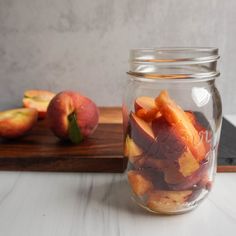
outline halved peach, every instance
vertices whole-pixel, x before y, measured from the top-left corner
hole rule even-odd
[[[155,104],[155,100],[153,98],[144,96],[142,97],[138,97],[135,101],[135,114],[140,118],[146,121],[146,122],[150,122],[154,119],[160,115],[158,109]]]
[[[130,184],[133,191],[137,196],[141,196],[143,195],[153,188],[151,181],[144,177],[145,176],[141,174],[141,172],[133,170],[130,170],[128,173],[128,179]]]
[[[43,90],[27,90],[26,92],[25,90],[23,101],[23,106],[27,108],[33,108],[37,109],[39,118],[43,118],[42,119],[46,117],[47,108],[51,100],[55,95],[55,94],[49,91]]]
[[[16,138],[23,135],[31,129],[36,122],[38,117],[38,113],[36,109],[30,108],[22,108],[18,109],[8,110],[0,112],[0,137],[5,138]]]
[[[135,143],[133,139],[132,139],[128,136],[127,136],[125,141],[124,154],[127,158],[128,156],[129,161],[133,163],[138,157],[139,159],[139,157],[143,152],[141,148]]]
[[[177,209],[183,205],[188,199],[192,193],[192,191],[191,190],[187,190],[185,191],[156,191],[150,194],[150,195],[147,202],[147,207],[153,211],[158,212],[163,212],[163,213],[176,210]]]
[[[206,151],[205,146],[201,139],[198,132],[194,126],[191,121],[182,108],[175,103],[169,96],[167,91],[165,90],[160,93],[160,94],[155,100],[157,106],[160,110],[161,113],[171,125],[175,127],[175,129],[179,136],[182,140],[189,148],[195,157],[199,162],[204,159],[206,155]]]

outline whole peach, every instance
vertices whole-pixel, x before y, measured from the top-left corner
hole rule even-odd
[[[63,91],[58,94],[53,98],[49,104],[47,111],[47,117],[49,125],[51,129],[55,135],[62,139],[68,139],[75,143],[79,143],[85,138],[91,135],[95,130],[98,124],[99,112],[97,107],[95,103],[89,98],[84,96],[77,92],[71,91]]]

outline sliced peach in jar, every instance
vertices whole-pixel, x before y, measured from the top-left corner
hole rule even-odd
[[[162,117],[154,120],[152,124],[152,129],[154,133],[155,138],[155,142],[152,146],[148,152],[152,154],[153,158],[148,158],[144,164],[147,165],[152,166],[164,172],[166,182],[176,184],[184,181],[186,177],[191,175],[199,168],[199,164],[190,151],[180,138],[176,135],[175,131],[171,125]],[[153,150],[156,151],[151,153]]]
[[[145,176],[141,174],[141,172],[133,170],[130,170],[128,173],[128,180],[132,189],[133,192],[138,196],[142,196],[147,193],[147,192],[153,188],[153,186],[151,182],[146,178],[145,177]]]
[[[194,113],[189,111],[185,111],[185,115],[186,114],[193,125],[198,132],[204,131],[207,129],[201,125],[198,121]]]
[[[155,99],[151,97],[145,96],[140,96],[142,97],[139,97],[135,100],[134,109],[135,107],[135,111],[136,113],[139,109],[143,109],[150,110],[154,108],[157,108],[155,103]]]
[[[179,184],[184,182],[185,180],[186,182],[186,178],[180,173],[178,163],[177,163],[174,161],[166,160],[162,160],[151,158],[147,158],[147,159],[143,161],[142,166],[143,168],[153,169],[157,171],[162,172],[164,176],[164,179],[165,183],[170,184]],[[161,183],[159,184],[164,184],[162,183]]]
[[[136,112],[136,114],[137,116],[147,122],[149,122],[153,121],[153,120],[161,115],[156,108],[150,110],[142,109],[144,108],[140,109]]]
[[[137,161],[136,165],[139,165],[140,168],[150,170],[155,170],[159,172],[162,172],[164,176],[164,181],[172,187],[173,186],[186,186],[191,187],[198,182],[201,177],[199,174],[200,165],[194,157],[190,157],[191,159],[192,160],[188,160],[188,156],[186,161],[185,159],[187,155],[185,152],[178,160],[163,160],[152,158],[144,158]],[[201,175],[202,171],[200,171]],[[188,183],[187,185],[185,184]]]
[[[194,113],[190,111],[185,111],[185,113],[189,119],[192,123],[194,125],[196,121],[196,119]]]
[[[182,155],[186,148],[186,145],[176,133],[174,128],[170,125],[164,117],[159,117],[152,122],[152,128],[155,138],[156,142],[155,147],[157,148],[153,149],[156,153],[151,153],[158,158],[163,159],[175,160]]]
[[[128,156],[129,161],[133,163],[138,159],[143,152],[141,148],[135,143],[133,139],[128,136],[127,135],[125,142],[124,150],[124,154],[127,158]]]
[[[186,180],[182,174],[180,173],[179,168],[175,162],[171,161],[162,161],[162,163],[160,163],[162,167],[162,170],[164,174],[164,179],[167,184],[178,184],[182,183]]]
[[[135,106],[134,104],[135,110],[135,114],[140,118],[146,121],[146,122],[150,122],[157,117],[161,115],[160,114],[155,104],[155,100],[153,98],[145,96],[141,96],[143,97],[138,97],[135,101]]]
[[[165,117],[168,122],[175,127],[175,129],[179,136],[183,141],[189,148],[195,157],[199,162],[205,158],[206,153],[205,146],[201,139],[198,132],[194,126],[191,121],[182,108],[175,103],[175,101],[170,98],[167,91],[165,90],[160,93],[160,94],[155,100],[157,106],[160,110],[161,114]]]
[[[207,173],[209,167],[208,162],[203,162],[199,165],[201,166],[191,175],[186,177],[184,177],[184,181],[177,183],[169,183],[169,188],[173,190],[180,190],[193,189],[198,186],[198,185],[202,179]]]
[[[138,146],[146,152],[148,152],[152,146],[155,146],[156,140],[155,142],[155,137],[152,129],[149,123],[146,122],[137,116],[133,113],[131,113],[130,116],[130,136]]]
[[[192,192],[191,190],[188,190],[184,191],[156,191],[151,193],[147,201],[147,207],[153,211],[156,212],[163,212],[163,213],[176,210],[184,204],[188,199]]]
[[[160,117],[154,120],[151,124],[142,120],[133,113],[131,113],[130,123],[131,125],[131,136],[135,143],[144,150],[145,154],[150,155],[156,158],[163,159],[169,159],[174,160],[181,156],[186,148],[186,144],[182,141],[176,133],[172,126],[166,121],[164,117]]]
[[[192,154],[188,148],[181,156],[178,160],[179,167],[179,171],[184,177],[191,176],[195,171],[199,169],[200,165],[199,163]]]

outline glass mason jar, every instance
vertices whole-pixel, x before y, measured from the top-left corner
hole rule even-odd
[[[215,80],[219,75],[217,69],[218,49],[214,48],[156,48],[152,49],[136,49],[130,51],[130,70],[128,74],[129,80],[123,102],[124,146],[124,153],[128,160],[127,174],[129,185],[132,191],[132,197],[137,204],[150,211],[161,214],[177,214],[186,212],[195,208],[207,195],[211,189],[216,169],[217,150],[220,135],[222,115],[222,109],[220,96],[215,84]]]

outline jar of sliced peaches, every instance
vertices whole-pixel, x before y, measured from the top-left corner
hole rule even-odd
[[[130,51],[130,69],[128,73],[128,82],[123,102],[124,146],[124,154],[128,161],[127,178],[132,193],[132,197],[138,205],[152,212],[162,214],[178,214],[187,212],[197,207],[202,200],[207,196],[212,187],[216,168],[217,152],[221,128],[222,110],[220,95],[215,85],[215,81],[218,76],[217,63],[219,56],[217,48],[154,48],[152,49],[136,49]]]

